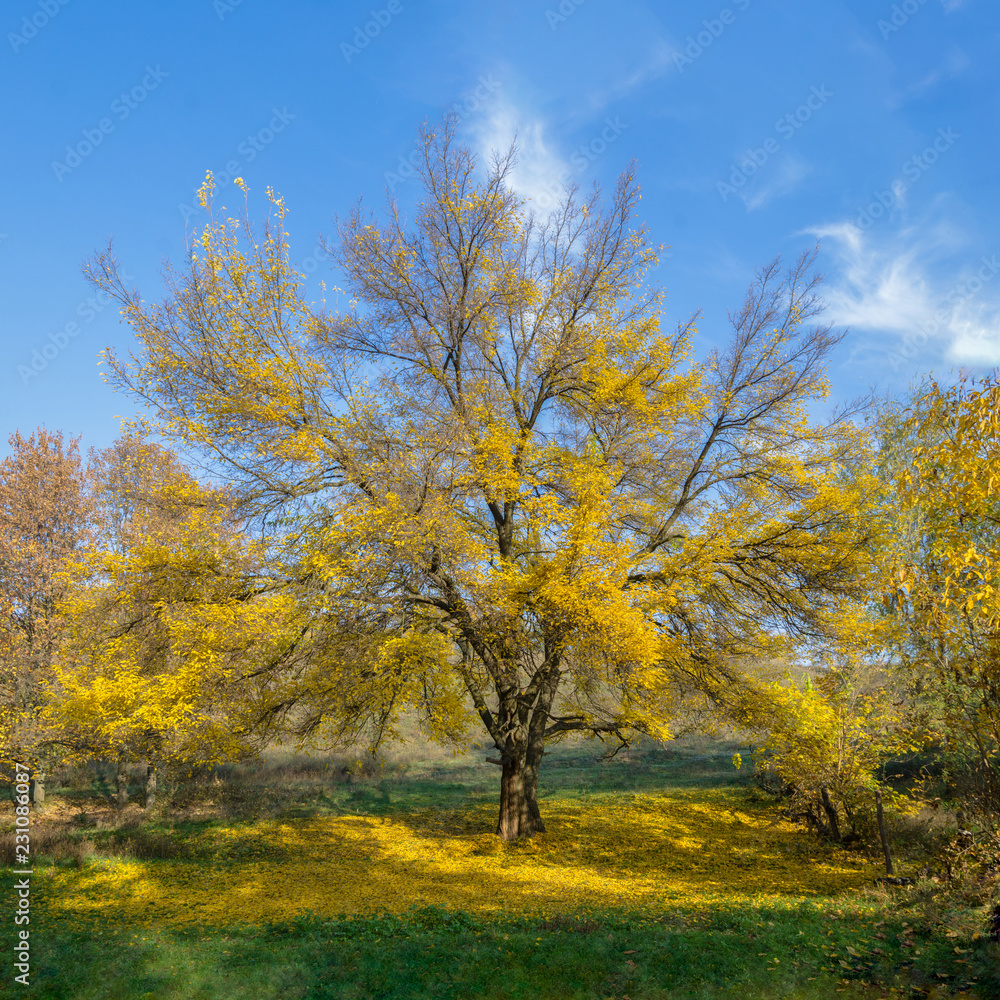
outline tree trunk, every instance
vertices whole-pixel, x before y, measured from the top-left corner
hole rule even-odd
[[[524,790],[524,755],[516,752],[502,757],[502,770],[499,815],[496,833],[503,841],[513,841],[526,834],[523,831],[528,814]]]
[[[523,780],[523,788],[529,826],[522,835],[527,836],[547,831],[537,803],[537,792],[539,768],[544,754],[545,732],[550,720],[550,712],[559,683],[561,673],[558,667],[558,659],[554,658],[551,663],[548,675],[540,689],[528,728]]]
[[[35,773],[30,785],[31,802],[38,806],[44,804],[45,797],[44,778],[44,774],[40,771]]]
[[[150,762],[147,766],[145,789],[144,807],[147,811],[154,807],[156,795],[156,767]]]
[[[560,673],[557,667],[557,660],[553,660],[536,697],[529,721],[526,707],[511,696],[509,705],[502,702],[502,721],[510,720],[506,745],[501,752],[502,775],[501,782],[500,809],[496,833],[506,842],[545,831],[537,801],[538,770],[544,753],[545,732],[550,718],[550,711],[559,681]]]
[[[830,798],[827,787],[823,786],[821,790],[822,804],[828,818],[831,836],[835,842],[840,842],[841,838],[837,811]]]
[[[128,787],[128,776],[126,764],[124,760],[118,760],[116,767],[116,793],[118,808],[122,808],[128,804],[129,799],[127,785]]]
[[[503,841],[511,841],[546,831],[537,803],[538,762],[541,754],[530,750],[503,758],[502,767],[499,817],[496,832]]]
[[[538,772],[544,749],[542,742],[531,741],[526,753],[524,769],[523,784],[525,800],[528,814],[532,827],[532,832],[545,832],[545,826],[541,817],[537,801]]]

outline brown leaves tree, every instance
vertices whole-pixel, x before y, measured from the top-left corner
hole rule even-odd
[[[3,759],[42,764],[45,756],[39,743],[38,715],[44,682],[50,674],[56,639],[53,627],[58,605],[69,584],[65,572],[70,561],[83,551],[91,539],[91,509],[77,439],[66,440],[61,433],[40,428],[25,439],[18,431],[8,439],[12,452],[0,464],[0,648],[0,709],[3,713],[1,737]]]

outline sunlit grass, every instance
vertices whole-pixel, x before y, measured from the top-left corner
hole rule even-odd
[[[424,812],[383,816],[345,816],[216,826],[190,838],[184,860],[103,862],[81,870],[48,869],[40,885],[48,914],[65,920],[103,918],[141,924],[224,924],[237,912],[242,921],[261,923],[288,920],[305,911],[318,915],[401,913],[413,906],[434,905],[486,916],[508,911],[539,916],[611,907],[652,914],[667,905],[694,908],[723,900],[750,902],[774,898],[831,896],[860,889],[876,870],[859,857],[822,849],[787,822],[775,822],[772,812],[749,803],[745,794],[727,788],[626,795],[593,795],[588,803],[553,797],[545,802],[548,831],[527,842],[503,846],[491,832],[492,810],[480,806],[463,813]]]

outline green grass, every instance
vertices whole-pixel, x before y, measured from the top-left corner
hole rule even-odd
[[[0,996],[115,1000],[371,998],[448,998],[454,1000],[545,998],[815,998],[931,995],[1000,998],[1000,947],[981,938],[972,940],[982,908],[941,900],[938,888],[925,882],[918,891],[856,892],[840,897],[771,896],[766,899],[675,900],[655,913],[602,909],[531,919],[516,914],[478,915],[435,906],[341,918],[308,915],[260,927],[241,922],[237,911],[225,926],[131,925],[124,920],[57,920],[47,909],[42,881],[32,908],[32,985],[27,992],[14,983],[11,962],[0,975]],[[249,831],[249,820],[264,815],[287,819],[349,815],[389,817],[432,810],[448,824],[468,815],[483,826],[495,806],[497,771],[480,753],[457,758],[389,759],[384,770],[343,775],[340,761],[318,758],[303,762],[278,754],[262,765],[235,767],[163,790],[174,802],[148,824],[113,817],[101,803],[102,787],[76,788],[72,802],[89,813],[50,837],[56,867],[79,865],[84,876],[105,857],[128,856],[197,870],[238,870],[244,862],[281,862],[279,845],[259,843]],[[758,810],[765,807],[745,776],[732,768],[733,744],[696,740],[666,750],[647,744],[609,762],[595,763],[593,744],[563,745],[545,758],[540,807],[577,800],[610,813],[637,794],[679,790],[741,798]],[[60,856],[56,847],[87,842],[90,853]],[[802,850],[821,859],[825,850],[801,834]],[[71,799],[52,787],[50,814]],[[8,953],[14,928],[9,921],[4,950]]]
[[[668,912],[654,923],[607,912],[564,921],[486,920],[432,908],[404,915],[332,920],[304,917],[284,925],[140,931],[95,926],[88,934],[43,936],[32,994],[49,998],[234,998],[463,998],[518,998],[831,997],[838,995],[908,995],[914,987],[945,986],[953,996],[964,988],[977,996],[997,996],[1000,973],[985,952],[968,964],[956,964],[949,945],[914,936],[914,948],[898,947],[907,937],[901,921],[886,924],[875,911],[861,917],[847,910],[790,903],[786,905],[704,913]],[[884,955],[857,958],[852,952],[866,951],[881,932]],[[866,994],[866,983],[878,981],[884,989]]]

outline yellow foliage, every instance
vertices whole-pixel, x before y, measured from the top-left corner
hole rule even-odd
[[[903,571],[905,583],[913,589],[916,602],[928,601],[928,615],[934,616],[932,609],[955,609],[960,618],[974,619],[978,628],[987,633],[1000,629],[1000,601],[996,600],[1000,581],[1000,466],[1000,383],[986,379],[981,386],[957,386],[946,390],[934,384],[920,401],[920,408],[913,418],[915,432],[925,440],[915,448],[913,462],[902,481],[903,499],[920,512],[926,530],[927,550],[922,565],[910,564]],[[944,625],[939,616],[934,623]]]
[[[949,767],[973,781],[978,807],[1000,815],[1000,776],[995,765],[1000,748],[1000,491],[1000,385],[995,374],[978,382],[965,382],[949,388],[931,382],[900,425],[900,434],[913,451],[892,468],[890,481],[908,528],[885,559],[895,587],[886,602],[907,630],[899,644],[929,734],[947,755]]]
[[[771,684],[769,694],[773,713],[768,732],[761,747],[763,766],[777,773],[786,782],[795,786],[800,798],[818,800],[820,789],[826,787],[834,799],[845,803],[851,813],[872,803],[871,794],[881,786],[876,776],[879,766],[896,755],[913,749],[913,735],[904,724],[901,712],[888,691],[878,686],[859,691],[856,679],[839,672],[834,672],[802,690],[791,684]]]
[[[50,735],[73,756],[144,757],[155,763],[176,759],[216,762],[247,753],[254,716],[253,689],[240,681],[276,655],[287,639],[298,608],[287,594],[254,594],[253,545],[232,530],[224,513],[202,505],[193,507],[158,533],[130,543],[126,551],[94,551],[70,571],[74,584],[59,609],[57,650],[44,718]],[[194,486],[187,481],[172,503],[191,503]],[[203,491],[197,494],[205,505],[212,499]]]

